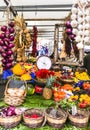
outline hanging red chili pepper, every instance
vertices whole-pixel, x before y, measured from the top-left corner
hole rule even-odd
[[[33,32],[32,39],[33,43],[32,50],[32,55],[35,56],[37,55],[37,47],[36,49],[37,41],[37,31],[38,33],[37,28],[36,26],[33,26]]]

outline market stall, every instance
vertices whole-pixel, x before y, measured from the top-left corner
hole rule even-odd
[[[67,130],[89,130],[90,128],[90,84],[90,77],[87,72],[87,70],[83,67],[83,63],[84,45],[88,42],[89,38],[89,32],[87,22],[90,22],[88,18],[89,14],[88,10],[89,10],[89,1],[77,1],[73,6],[70,15],[65,19],[65,23],[63,29],[63,46],[59,55],[58,51],[59,33],[59,29],[61,24],[55,24],[54,49],[54,55],[48,55],[48,49],[46,46],[42,46],[39,54],[37,51],[37,38],[38,30],[36,26],[33,26],[33,29],[31,30],[27,28],[27,25],[22,14],[20,18],[17,13],[13,12],[13,10],[10,5],[7,8],[7,24],[0,27],[0,67],[1,71],[0,78],[0,97],[1,95],[0,104],[0,130],[5,130],[3,129],[12,130],[28,130],[32,129],[39,130],[60,130],[58,129]],[[9,13],[12,11],[15,17],[12,21],[9,18]],[[32,45],[32,51],[27,51]],[[79,21],[79,14],[82,17]],[[79,28],[81,23],[83,28]],[[7,5],[9,4],[5,1]]]

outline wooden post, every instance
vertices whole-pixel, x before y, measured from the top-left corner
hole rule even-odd
[[[58,59],[58,48],[59,36],[59,25],[57,23],[55,26],[54,39],[54,57],[53,61],[55,64]]]

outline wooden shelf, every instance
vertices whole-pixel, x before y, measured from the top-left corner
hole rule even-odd
[[[58,64],[63,65],[76,66],[81,66],[83,65],[77,62],[75,63],[76,62],[64,61],[60,61],[60,60],[56,62],[56,64],[60,65]]]

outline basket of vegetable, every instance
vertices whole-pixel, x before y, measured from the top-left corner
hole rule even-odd
[[[67,119],[67,114],[64,110],[60,109],[55,109],[52,107],[50,107],[46,109],[45,112],[47,123],[51,126],[55,128],[62,128],[64,125]]]
[[[23,118],[24,124],[30,128],[35,128],[40,127],[45,125],[46,121],[46,119],[43,111],[39,109],[35,108],[33,108],[25,110],[23,114]]]
[[[26,92],[27,84],[25,81],[21,81],[20,79],[16,79],[10,78],[7,83],[5,89],[5,95],[4,99],[5,103],[9,105],[18,106],[22,104],[23,103],[26,96]]]
[[[16,126],[20,123],[21,119],[21,113],[19,109],[20,108],[16,108],[13,106],[8,106],[10,107],[0,109],[0,125],[5,128],[8,129],[6,128],[11,128]]]
[[[70,121],[71,124],[77,127],[78,127],[82,128],[87,127],[89,119],[89,115],[88,112],[84,111],[85,112],[78,110],[77,109],[77,113],[72,114],[72,112],[70,111],[68,111],[68,117]]]

